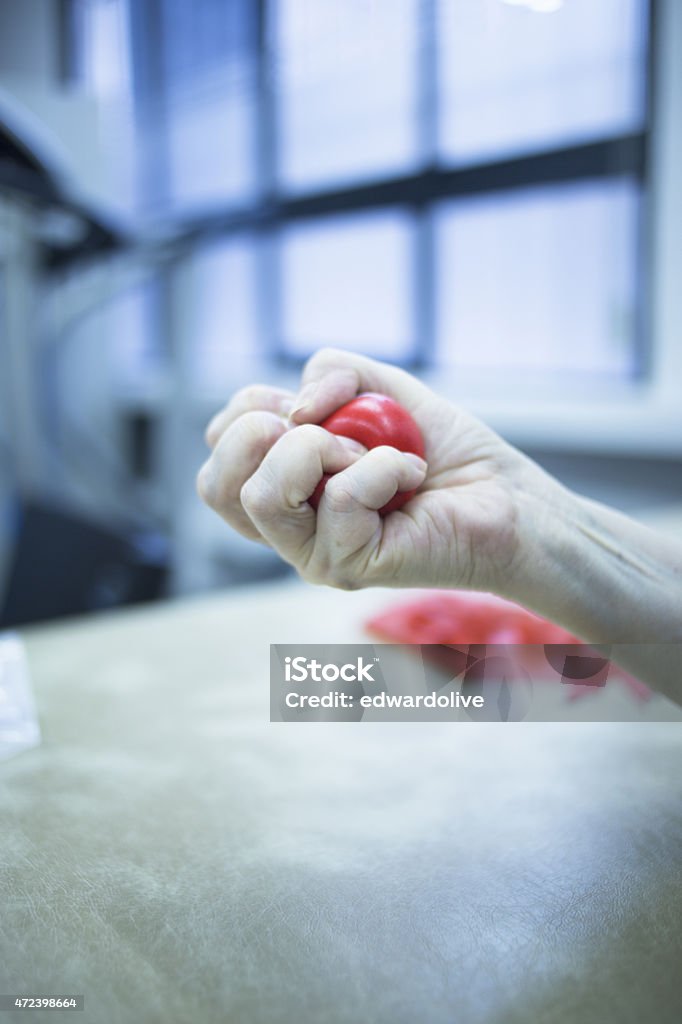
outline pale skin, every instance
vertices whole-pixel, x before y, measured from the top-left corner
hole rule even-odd
[[[306,364],[298,394],[261,384],[239,391],[207,427],[206,438],[212,452],[199,474],[198,489],[203,500],[244,536],[270,545],[307,581],[347,589],[375,586],[464,588],[491,591],[532,608],[589,642],[629,645],[618,649],[619,660],[646,681],[682,704],[682,673],[676,645],[682,643],[682,547],[617,512],[572,493],[496,433],[404,371],[353,353],[325,348]],[[424,437],[426,461],[385,446],[368,451],[354,442],[331,435],[316,424],[364,390],[391,395],[412,414]],[[376,512],[399,490],[419,489],[412,501],[383,519]],[[331,474],[317,512],[306,502],[324,472]]]

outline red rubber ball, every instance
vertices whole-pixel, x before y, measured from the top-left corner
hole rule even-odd
[[[336,435],[347,437],[371,449],[382,445],[386,445],[424,457],[424,443],[420,430],[411,415],[393,399],[385,395],[369,392],[360,395],[335,411],[320,426]],[[396,493],[379,511],[380,516],[384,516],[406,504],[415,493],[415,489]],[[325,474],[308,500],[316,510],[330,474]]]

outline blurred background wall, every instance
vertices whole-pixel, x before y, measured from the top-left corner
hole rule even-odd
[[[340,345],[403,364],[482,416],[577,489],[637,514],[682,505],[682,184],[682,4],[671,0],[157,0],[0,0],[0,587],[3,624],[270,578],[286,570],[270,552],[240,539],[201,506],[193,490],[205,422],[235,389],[258,378],[294,386],[303,360],[321,345]]]

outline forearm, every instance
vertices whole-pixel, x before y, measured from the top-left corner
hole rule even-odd
[[[645,681],[682,704],[682,548],[621,514],[574,494],[540,472],[527,474],[529,485],[522,489],[518,499],[517,556],[505,587],[507,595],[556,621],[587,642],[618,644],[617,660]]]

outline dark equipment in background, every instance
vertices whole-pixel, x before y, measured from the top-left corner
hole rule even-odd
[[[160,535],[147,531],[114,532],[69,512],[38,504],[28,503],[22,509],[7,588],[0,614],[0,629],[105,609],[156,600],[164,595],[168,575],[166,543]]]

